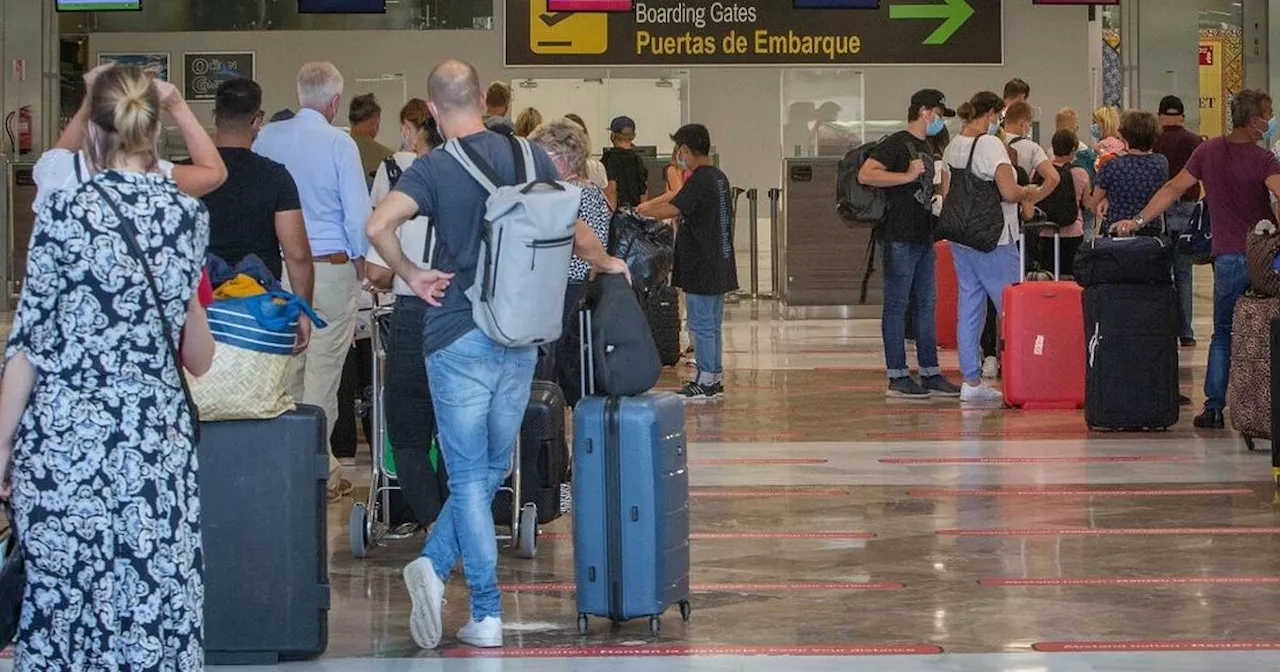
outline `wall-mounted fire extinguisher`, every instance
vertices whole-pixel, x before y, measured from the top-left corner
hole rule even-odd
[[[32,106],[24,106],[6,115],[5,128],[11,150],[15,150],[18,154],[23,155],[31,153],[33,146],[33,122],[34,118]]]

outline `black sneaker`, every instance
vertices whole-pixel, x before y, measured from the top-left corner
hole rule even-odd
[[[1193,421],[1193,425],[1198,428],[1211,429],[1225,429],[1225,424],[1223,412],[1219,410],[1209,408],[1205,408],[1201,414],[1195,417]]]
[[[960,387],[950,382],[943,375],[936,375],[922,378],[921,385],[928,393],[932,397],[940,397],[959,398],[961,390]]]
[[[1181,337],[1179,339],[1181,347],[1187,348],[1188,347],[1196,347],[1198,341],[1193,337]]]
[[[686,400],[699,400],[712,399],[720,397],[724,395],[723,383],[719,382],[705,385],[689,380],[679,392],[679,395]]]
[[[923,387],[909,376],[905,377],[890,379],[885,396],[889,398],[906,399],[927,399],[930,395],[929,391]]]
[[[1188,406],[1192,404],[1191,398],[1185,395],[1179,394],[1178,399],[1178,406]]]

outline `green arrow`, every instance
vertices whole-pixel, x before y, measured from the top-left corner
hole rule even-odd
[[[916,4],[904,5],[896,4],[890,6],[890,19],[944,19],[943,23],[922,42],[926,45],[938,45],[945,44],[967,21],[975,12],[967,0],[943,0],[943,4]]]

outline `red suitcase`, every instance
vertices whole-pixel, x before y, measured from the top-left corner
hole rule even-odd
[[[936,292],[935,326],[937,347],[955,349],[958,345],[957,329],[958,317],[958,285],[949,241],[939,241],[934,246],[936,259],[935,270]]]
[[[1026,282],[1021,282],[1007,287],[1003,294],[1003,313],[1000,333],[1003,339],[1002,362],[1005,402],[1011,406],[1028,410],[1084,408],[1085,399],[1086,351],[1083,312],[1083,290],[1076,282],[1050,281]],[[1020,253],[1020,266],[1025,270],[1025,257]],[[1055,236],[1055,249],[1060,240]],[[1054,278],[1059,277],[1055,266]]]

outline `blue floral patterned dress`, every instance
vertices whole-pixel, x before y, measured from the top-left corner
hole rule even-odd
[[[191,418],[159,319],[168,320],[175,334],[181,333],[187,305],[197,287],[208,238],[208,215],[200,201],[180,193],[172,181],[160,175],[107,171],[93,178],[132,221],[164,302],[162,316],[151,296],[141,266],[124,239],[116,216],[90,184],[55,194],[40,210],[30,244],[27,272],[5,359],[25,352],[39,374],[14,444],[12,501],[27,566],[27,584],[16,651],[16,670],[202,670],[203,574],[196,454],[191,437]]]

